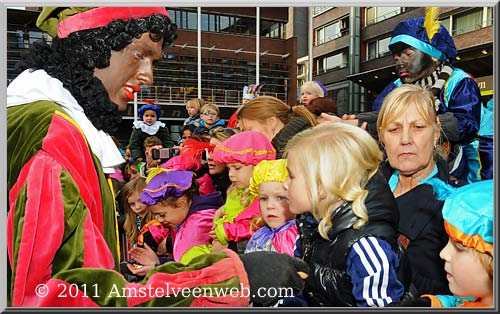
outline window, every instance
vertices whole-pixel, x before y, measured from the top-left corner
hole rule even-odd
[[[390,37],[389,37],[382,39],[371,42],[367,44],[367,56],[366,60],[370,60],[382,57],[387,55],[391,53],[388,47],[390,41]]]
[[[313,16],[319,15],[320,14],[334,7],[317,6],[319,7],[313,7]]]
[[[285,25],[286,24],[277,22],[271,21],[261,20],[261,34],[259,34],[263,37],[284,39],[286,37],[285,34]]]
[[[370,25],[384,20],[394,16],[402,13],[403,11],[401,7],[367,7],[366,10],[366,20],[365,25]]]
[[[229,31],[230,21],[230,17],[226,16],[220,16],[220,18],[219,31],[223,32],[227,32]]]
[[[453,20],[452,35],[455,36],[468,32],[476,30],[481,28],[483,23],[483,8],[478,8],[478,9],[453,16]]]
[[[187,29],[192,30],[197,30],[197,13],[195,12],[187,12]]]
[[[207,32],[217,32],[230,33],[254,36],[256,35],[256,29],[255,24],[257,20],[253,17],[249,17],[229,16],[211,13],[201,13],[201,30]],[[197,12],[177,10],[178,9],[169,9],[168,11],[173,21],[179,29],[197,30]],[[285,23],[266,20],[261,20],[261,36],[263,37],[285,39],[286,37],[286,30]]]
[[[320,74],[332,69],[337,68],[344,67],[347,63],[347,59],[346,61],[347,56],[342,53],[341,53],[329,56],[318,59],[318,63],[317,66],[318,70],[318,74]]]
[[[298,64],[297,67],[297,75],[300,76],[306,73],[304,73],[305,69],[305,65],[303,64]]]
[[[316,30],[316,45],[319,45],[324,43],[342,36],[341,29],[341,21],[336,21],[336,22],[320,28]]]

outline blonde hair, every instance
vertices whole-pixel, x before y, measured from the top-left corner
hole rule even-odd
[[[193,99],[189,99],[186,103],[186,109],[190,107],[197,109],[199,111],[201,111],[202,106],[206,105],[205,104],[205,102],[203,99],[199,98],[191,98]]]
[[[215,138],[221,142],[225,141],[227,139],[233,135],[241,132],[239,131],[241,130],[234,128],[225,128],[222,126],[217,126],[209,131],[209,135],[213,138]]]
[[[336,208],[335,204],[341,201],[352,202],[352,212],[359,218],[352,228],[359,228],[368,222],[368,215],[364,202],[368,193],[365,187],[369,180],[377,171],[383,156],[376,141],[365,131],[358,127],[342,123],[327,123],[306,130],[298,134],[289,141],[285,150],[285,156],[293,156],[298,162],[300,166],[298,173],[304,176],[308,194],[312,204],[312,213],[315,218],[321,221],[318,227],[320,234],[324,239],[328,239],[327,235],[332,223],[330,217]]]
[[[421,117],[428,123],[433,126],[435,130],[440,130],[440,125],[435,108],[435,98],[431,91],[417,85],[405,84],[392,91],[385,97],[377,119],[377,130],[380,142],[383,138],[383,134],[389,124],[396,120],[409,105],[413,104]]]
[[[475,256],[482,265],[488,274],[490,279],[493,280],[493,258],[490,254],[482,253],[473,248],[467,247],[466,247],[469,252]]]
[[[144,177],[139,176],[133,179],[126,183],[122,191],[123,206],[125,210],[125,216],[126,216],[123,228],[124,228],[125,233],[128,240],[130,244],[136,243],[139,232],[137,228],[137,216],[130,207],[128,200],[129,196],[135,192],[140,194],[146,185],[146,181]],[[141,222],[142,226],[151,219],[151,215],[148,209],[146,213]]]
[[[308,121],[311,126],[315,126],[318,125],[318,121],[314,115],[302,105],[298,105],[291,107],[276,97],[270,96],[259,96],[238,109],[238,119],[246,119],[256,121],[265,126],[267,119],[274,116],[278,118],[283,124],[287,124],[293,117],[302,117]]]
[[[318,97],[325,97],[324,92],[320,85],[313,81],[306,81],[301,87],[301,92],[305,91],[309,91],[314,94],[318,95]]]
[[[208,104],[203,105],[203,107],[201,107],[200,112],[205,112],[207,110],[211,109],[215,111],[216,111],[218,116],[220,115],[220,111],[218,106],[214,104],[210,103],[206,103]]]

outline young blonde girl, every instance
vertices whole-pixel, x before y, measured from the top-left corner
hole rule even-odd
[[[186,109],[188,113],[188,117],[184,121],[183,125],[193,125],[197,128],[200,124],[201,119],[200,116],[200,112],[201,108],[205,105],[205,101],[203,99],[197,98],[192,98],[187,101],[186,105]]]
[[[215,216],[213,229],[211,235],[213,239],[213,250],[218,250],[227,246],[237,252],[243,253],[248,239],[250,238],[250,224],[253,218],[259,215],[259,208],[258,201],[254,201],[255,195],[250,194],[249,186],[252,173],[254,166],[263,160],[274,160],[276,156],[276,152],[270,142],[262,133],[254,131],[237,133],[221,143],[217,144],[213,152],[213,161],[227,164],[229,171],[229,175],[232,185],[229,189],[226,201],[223,207],[218,210]]]
[[[384,306],[394,301],[399,301],[405,289],[398,279],[396,271],[399,264],[396,227],[399,219],[396,203],[387,183],[377,169],[383,156],[375,140],[365,131],[358,127],[340,123],[327,123],[302,132],[290,140],[286,148],[287,164],[289,176],[284,185],[291,213],[302,214],[298,220],[300,238],[297,244],[297,253],[309,264],[310,270],[304,293],[310,306]]]
[[[246,247],[245,253],[256,251],[273,251],[294,256],[294,248],[298,233],[295,218],[296,215],[290,212],[283,185],[283,183],[288,176],[285,159],[277,160],[263,160],[255,166],[250,183],[250,194],[258,196],[260,210],[260,214],[252,225],[256,227]]]
[[[321,82],[317,81],[306,81],[301,87],[301,93],[300,102],[302,105],[309,106],[311,101],[317,98],[324,97],[328,94],[327,90]]]

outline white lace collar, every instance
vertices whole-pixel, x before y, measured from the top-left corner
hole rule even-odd
[[[37,70],[32,72],[25,70],[14,80],[10,84],[7,89],[7,107],[31,103],[40,100],[48,100],[58,103],[65,111],[79,126],[83,131],[92,151],[99,159],[105,173],[115,173],[114,167],[125,161],[111,137],[102,130],[97,130],[86,116],[82,108],[68,90],[64,88],[62,82],[50,76],[43,70]]]
[[[152,125],[148,125],[142,121],[135,121],[133,124],[136,129],[142,129],[140,130],[150,135],[155,135],[158,131],[160,127],[165,127],[165,124],[159,121],[157,121]]]

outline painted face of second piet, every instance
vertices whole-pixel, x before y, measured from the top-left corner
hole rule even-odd
[[[433,61],[432,57],[415,48],[405,45],[407,46],[400,47],[403,49],[395,49],[393,55],[396,66],[397,73],[403,83],[410,84],[422,78],[429,76],[437,67],[438,63]]]

